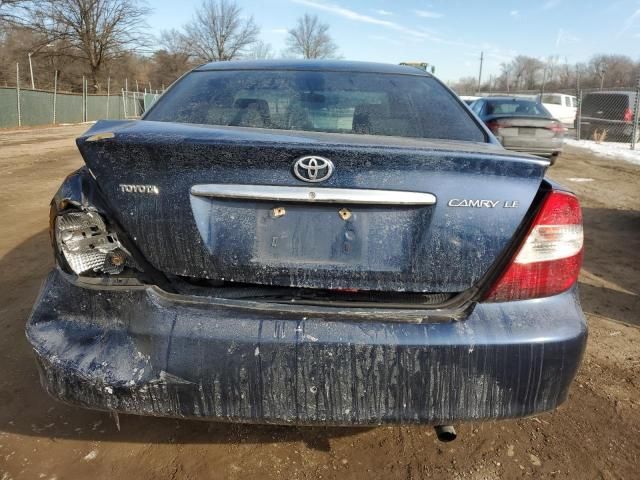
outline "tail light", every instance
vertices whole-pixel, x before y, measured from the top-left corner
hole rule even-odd
[[[492,120],[488,122],[487,121],[486,126],[493,132],[491,133],[497,134],[499,130],[498,129],[511,127],[513,125],[509,122],[504,120]]]
[[[633,118],[633,113],[631,109],[630,108],[626,108],[624,112],[624,115],[623,120],[626,122],[632,122]]]
[[[560,293],[570,288],[577,281],[582,261],[583,251],[583,238],[582,215],[578,199],[573,194],[553,190],[545,199],[524,242],[502,275],[492,287],[485,299],[489,301],[506,301],[544,297]]]
[[[551,126],[549,127],[552,132],[553,132],[555,136],[564,135],[567,131],[567,130],[561,123],[557,122],[553,122]]]
[[[127,267],[137,267],[130,254],[119,241],[115,232],[109,230],[101,216],[97,212],[87,211],[73,211],[56,216],[54,226],[54,236],[59,252],[64,258],[70,268],[75,274],[79,275],[89,271],[114,275],[119,274]]]

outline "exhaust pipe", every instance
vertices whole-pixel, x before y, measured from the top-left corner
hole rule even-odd
[[[438,440],[442,442],[451,442],[457,438],[457,434],[454,427],[450,425],[439,425],[434,427]]]

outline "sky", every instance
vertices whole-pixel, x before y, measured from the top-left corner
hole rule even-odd
[[[478,76],[480,52],[484,52],[483,77],[499,73],[501,64],[520,54],[544,59],[554,54],[571,63],[588,60],[590,56],[600,53],[626,54],[640,61],[640,0],[530,0],[468,1],[452,0],[423,2],[416,0],[235,0],[246,16],[252,16],[261,29],[260,39],[269,44],[277,55],[284,50],[287,31],[295,25],[296,19],[306,13],[317,14],[321,21],[330,25],[330,34],[339,47],[339,53],[344,59],[393,63],[408,61],[428,62],[436,67],[436,75],[446,81],[454,81],[462,76]],[[191,19],[202,0],[147,0],[153,11],[148,23],[155,34],[166,29],[179,28]]]

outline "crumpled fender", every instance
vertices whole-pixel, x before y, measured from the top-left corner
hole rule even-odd
[[[88,167],[83,166],[66,177],[51,201],[49,230],[51,243],[56,263],[61,266],[65,264],[59,257],[55,239],[53,235],[55,218],[59,213],[72,209],[87,211],[94,211],[100,214],[111,229],[117,233],[119,240],[123,245],[133,256],[136,262],[142,269],[138,278],[141,282],[161,286],[165,291],[176,292],[165,276],[151,265],[141,252],[135,243],[127,234],[123,228],[115,219],[110,205],[100,190],[100,186]],[[110,277],[105,277],[107,284]]]

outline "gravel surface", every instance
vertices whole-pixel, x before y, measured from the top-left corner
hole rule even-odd
[[[517,421],[463,424],[458,427],[459,439],[449,444],[438,443],[431,427],[390,427],[365,429],[268,427],[120,416],[120,432],[110,415],[69,407],[51,400],[40,388],[36,367],[22,329],[41,283],[52,262],[47,230],[49,201],[64,176],[82,164],[73,140],[86,125],[0,133],[0,226],[0,366],[0,480],[23,479],[98,479],[126,478],[147,479],[288,478],[399,478],[482,479],[505,478],[638,479],[640,461],[640,167],[569,146],[548,175],[573,189],[583,201],[586,235],[586,257],[580,285],[581,299],[590,324],[590,336],[585,360],[566,403],[555,412]]]

